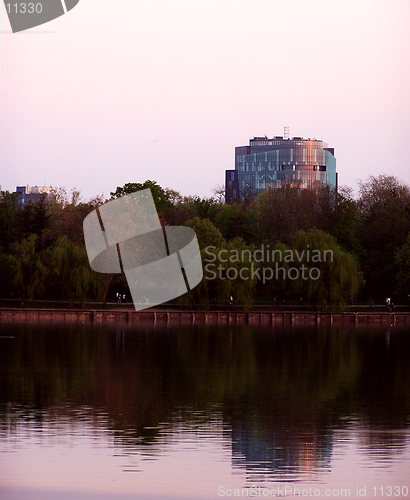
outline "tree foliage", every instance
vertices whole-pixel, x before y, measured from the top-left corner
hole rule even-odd
[[[217,254],[239,249],[255,252],[263,245],[278,251],[332,250],[334,261],[320,263],[321,280],[309,279],[264,280],[256,273],[251,279],[224,279],[219,276],[213,280],[205,280],[190,294],[200,305],[217,300],[224,303],[233,295],[235,303],[247,306],[260,299],[271,301],[277,296],[296,301],[302,296],[305,303],[341,305],[352,296],[360,295],[362,300],[381,299],[394,293],[403,296],[410,292],[410,187],[392,176],[382,175],[359,183],[359,194],[355,199],[350,189],[342,188],[337,192],[327,187],[308,189],[289,184],[277,189],[269,189],[257,197],[249,190],[245,199],[230,204],[224,203],[221,188],[216,189],[214,197],[184,196],[174,189],[164,188],[151,180],[139,183],[128,183],[111,192],[111,200],[144,189],[150,188],[162,225],[187,225],[195,230],[204,260],[206,247],[214,247]],[[124,290],[126,281],[123,275],[105,275],[91,272],[84,245],[83,220],[94,209],[105,202],[101,196],[88,201],[82,199],[78,190],[57,188],[46,198],[23,205],[17,194],[0,191],[0,296],[6,298],[47,298],[80,301],[114,298],[113,291]],[[253,263],[252,256],[240,262],[228,262],[216,257],[222,272],[239,273]],[[313,264],[302,258],[296,265],[305,265],[308,273]],[[293,266],[292,262],[282,262],[285,273]],[[274,270],[272,261],[262,265]]]
[[[157,209],[160,214],[165,217],[172,205],[171,200],[171,196],[172,194],[169,190],[168,192],[156,183],[155,181],[148,180],[143,183],[128,183],[121,187],[117,187],[115,191],[111,192],[110,194],[112,198],[119,198],[125,195],[140,191],[146,189],[150,189]]]
[[[293,252],[298,251],[298,255],[304,255],[299,261],[299,265],[304,265],[306,269],[305,275],[310,277],[306,280],[301,277],[293,282],[293,288],[296,293],[313,304],[325,306],[331,304],[343,308],[348,302],[350,297],[356,296],[363,284],[363,276],[356,258],[342,249],[331,235],[316,229],[312,229],[308,232],[299,232],[293,238],[291,247]],[[316,262],[314,255],[318,258]]]
[[[227,204],[222,207],[216,219],[215,224],[220,230],[225,239],[230,240],[238,237],[242,238],[245,242],[251,243],[254,235],[253,226],[254,221],[253,212],[245,210],[244,204],[235,203],[233,204]]]
[[[19,202],[18,195],[3,192],[0,198],[0,227],[6,243],[0,246],[0,270],[2,277],[0,288],[2,298],[19,298],[21,304],[32,298],[47,298],[82,302],[87,298],[98,298],[101,294],[101,289],[105,279],[91,270],[84,245],[83,226],[84,217],[98,204],[102,202],[102,198],[96,198],[86,203],[81,201],[79,191],[73,190],[69,196],[64,188],[54,189],[49,197],[41,197],[38,202],[30,202],[24,205]]]
[[[293,235],[300,231],[306,231],[314,227],[323,230],[328,230],[335,194],[329,187],[318,187],[314,189],[305,189],[299,186],[288,184],[278,189],[269,189],[260,194],[254,203],[255,216],[260,240],[278,241],[285,243],[290,243]]]
[[[17,217],[19,212],[18,195],[17,193],[10,193],[7,191],[0,191],[0,251],[7,250],[11,244],[18,238]]]
[[[362,253],[359,237],[360,215],[357,202],[353,197],[351,188],[342,188],[335,194],[335,202],[333,205],[329,220],[329,226],[328,231],[337,241],[340,246],[345,250],[359,257]]]
[[[409,296],[410,292],[410,232],[407,236],[406,242],[396,251],[395,256],[395,262],[398,268],[396,278],[396,287],[395,291],[404,298],[404,296]]]
[[[11,254],[0,254],[0,267],[3,278],[9,285],[11,293],[20,299],[22,306],[26,299],[31,300],[35,293],[41,293],[44,288],[48,270],[41,258],[43,256],[36,251],[36,245],[38,241],[38,236],[32,233],[28,238],[13,244]]]
[[[56,295],[67,299],[70,301],[80,301],[82,305],[88,297],[96,297],[102,299],[104,288],[104,275],[92,271],[89,263],[86,251],[84,246],[77,245],[71,241],[67,236],[62,236],[56,242],[44,255],[44,260],[47,264],[49,272],[49,283],[56,291]]]
[[[213,301],[224,304],[231,303],[237,305],[241,305],[247,308],[253,303],[253,294],[257,281],[256,277],[251,274],[253,264],[252,255],[253,248],[249,246],[240,238],[236,238],[230,241],[227,241],[220,237],[216,237],[207,241],[212,244],[202,247],[201,255],[204,266],[204,278],[198,287],[194,291],[194,300],[206,307]]]
[[[395,256],[396,251],[405,244],[407,236],[410,230],[410,188],[392,176],[382,175],[378,177],[371,177],[365,182],[359,182],[360,192],[358,202],[360,217],[360,222],[358,230],[358,237],[363,250],[361,261],[363,270],[365,274],[368,292],[380,297],[391,294],[395,286],[394,281],[398,271]]]
[[[224,239],[221,233],[209,219],[200,219],[199,217],[195,217],[186,223],[186,226],[192,228],[196,233],[200,249],[204,249],[209,246],[219,246],[224,240]]]

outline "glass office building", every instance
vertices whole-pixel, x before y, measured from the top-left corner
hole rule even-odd
[[[257,195],[269,188],[276,188],[284,184],[291,184],[306,188],[311,188],[323,183],[337,189],[336,160],[334,156],[334,150],[321,140],[311,139],[305,139],[301,137],[286,138],[279,136],[271,138],[266,137],[255,137],[249,141],[249,146],[235,147],[235,170],[227,170],[225,183],[226,199],[228,203],[250,196]]]

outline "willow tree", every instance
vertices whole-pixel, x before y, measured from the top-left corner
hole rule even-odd
[[[215,301],[220,304],[225,304],[229,303],[242,306],[247,310],[253,302],[253,298],[254,288],[257,282],[257,278],[253,271],[254,264],[252,258],[252,248],[246,245],[239,237],[229,242],[222,239],[215,245],[209,245],[202,249],[201,252],[204,274],[203,278],[199,285],[193,289],[192,293],[195,302],[200,304],[205,309],[209,307],[210,302]]]
[[[322,306],[331,305],[337,308],[343,308],[351,297],[356,296],[363,283],[363,276],[356,258],[342,249],[333,237],[327,233],[313,228],[311,231],[298,233],[293,237],[289,252],[288,264],[299,270],[299,274],[289,269],[287,278],[291,287],[295,293],[313,304]]]
[[[3,290],[7,292],[7,296],[16,294],[20,299],[21,306],[23,305],[26,299],[31,300],[35,293],[41,294],[44,290],[48,271],[42,260],[43,253],[37,251],[38,235],[32,234],[27,238],[11,246],[11,253],[7,254],[0,254],[0,271],[2,276],[3,286]]]
[[[58,293],[60,297],[72,301],[79,301],[83,307],[85,299],[94,298],[100,298],[103,296],[105,287],[104,283],[105,277],[91,270],[85,247],[76,244],[69,240],[66,236],[62,236],[57,241],[54,246],[47,251],[47,266],[49,270],[49,277],[50,283]]]
[[[198,217],[194,217],[184,224],[194,230],[197,238],[201,254],[202,261],[204,264],[204,258],[208,248],[216,248],[224,242],[224,239],[221,233],[209,219],[201,219]],[[197,303],[206,309],[209,307],[210,300],[214,295],[210,288],[209,284],[204,278],[194,289],[180,297],[179,301],[182,303],[187,301],[192,304]]]
[[[395,292],[403,296],[407,296],[407,300],[410,293],[410,232],[407,236],[406,242],[396,251],[395,256],[395,262],[398,267],[398,271],[396,275],[396,285]]]

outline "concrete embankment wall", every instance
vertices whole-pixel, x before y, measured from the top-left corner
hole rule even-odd
[[[132,309],[122,310],[65,309],[34,309],[0,308],[0,322],[46,322],[109,323],[122,323],[152,325],[176,325],[180,324],[189,325],[203,324],[220,325],[293,326],[312,326],[316,325],[329,326],[410,326],[410,313],[361,313],[347,312],[343,313],[266,311],[260,312],[234,312],[218,311],[206,312],[172,311],[151,309],[140,311],[136,311]]]

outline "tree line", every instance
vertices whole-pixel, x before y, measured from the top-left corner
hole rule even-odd
[[[154,181],[126,184],[110,193],[111,200],[142,189],[150,188],[163,226],[187,225],[196,231],[204,267],[204,278],[199,285],[179,300],[206,306],[215,302],[241,304],[294,302],[319,306],[330,305],[340,307],[354,301],[370,303],[383,301],[386,296],[393,297],[396,304],[405,302],[410,292],[410,187],[392,176],[382,175],[359,183],[358,196],[354,196],[351,188],[334,189],[321,185],[309,190],[290,184],[267,190],[258,196],[248,193],[245,199],[226,204],[221,189],[215,189],[213,197],[182,196],[178,191],[160,186]],[[84,202],[76,189],[69,193],[63,188],[59,188],[35,202],[21,204],[18,193],[0,192],[0,298],[18,298],[21,304],[30,299],[68,300],[72,302],[99,301],[113,301],[118,292],[130,298],[125,276],[100,274],[91,270],[85,249],[82,220],[95,208],[109,200],[98,197]],[[261,249],[269,250],[268,255],[297,255],[296,259],[283,259],[274,263],[271,258],[259,260]],[[311,259],[314,250],[323,254],[331,252],[332,260]]]

